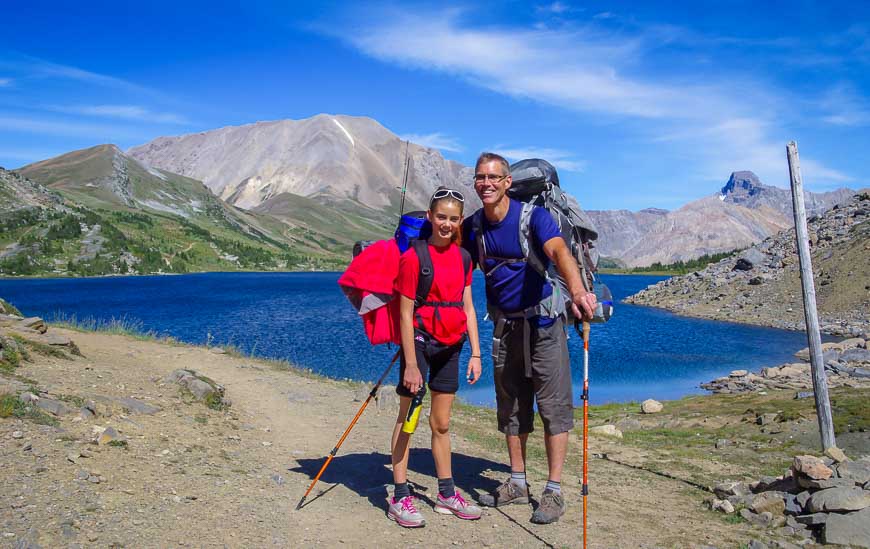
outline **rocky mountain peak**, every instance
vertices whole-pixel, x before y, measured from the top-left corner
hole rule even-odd
[[[761,193],[766,186],[762,184],[760,180],[754,172],[750,171],[736,171],[731,174],[728,181],[722,189],[720,193],[728,199],[729,195],[732,199],[740,197],[751,197]]]

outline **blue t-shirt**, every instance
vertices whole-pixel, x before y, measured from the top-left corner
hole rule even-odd
[[[488,272],[501,261],[491,257],[523,259],[523,255],[520,243],[519,226],[522,204],[511,198],[507,215],[499,223],[490,223],[481,209],[463,222],[463,245],[470,253],[474,263],[481,267],[484,272]],[[539,273],[525,262],[502,265],[486,278],[486,292],[488,303],[507,313],[519,312],[535,305],[552,294],[552,287]],[[543,250],[543,244],[552,238],[561,236],[558,226],[547,210],[536,206],[532,212],[530,223],[531,245],[540,258],[549,266],[549,260]],[[480,215],[487,257],[484,266],[479,265],[477,244],[473,232],[473,215]]]

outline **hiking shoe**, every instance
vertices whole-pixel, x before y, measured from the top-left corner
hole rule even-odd
[[[407,496],[398,501],[393,497],[390,498],[390,503],[388,513],[388,517],[396,522],[401,526],[408,528],[415,528],[425,526],[425,520],[421,514],[416,508],[414,504],[414,498],[411,496]]]
[[[482,513],[481,509],[473,504],[469,504],[457,491],[453,497],[445,498],[438,494],[436,503],[434,507],[435,512],[442,514],[453,514],[461,519],[470,520],[476,520],[480,518]]]
[[[490,507],[498,507],[509,504],[529,504],[529,494],[528,485],[524,488],[520,488],[509,480],[503,483],[493,492],[489,494],[484,494],[480,496],[479,501],[482,505]]]
[[[555,522],[566,512],[567,506],[562,495],[552,491],[544,491],[542,495],[538,506],[535,510],[531,518],[531,522],[537,524],[547,524]]]

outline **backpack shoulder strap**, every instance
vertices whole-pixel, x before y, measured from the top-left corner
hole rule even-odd
[[[530,201],[522,204],[519,226],[519,239],[523,254],[527,261],[526,263],[542,276],[547,278],[547,269],[544,261],[535,250],[532,242],[531,225],[531,219],[536,206]]]
[[[472,263],[472,259],[470,253],[466,249],[461,246],[458,246],[460,253],[463,267],[464,277],[467,278],[473,267]],[[463,280],[463,287],[464,285],[464,279]]]
[[[421,239],[412,240],[412,246],[417,256],[419,265],[419,271],[417,288],[415,298],[415,308],[418,308],[425,303],[433,285],[434,277],[434,272],[430,252],[429,254],[428,241]]]

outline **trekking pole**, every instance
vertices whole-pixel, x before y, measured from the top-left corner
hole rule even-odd
[[[405,195],[406,195],[408,172],[409,170],[409,140],[406,140],[405,163],[403,179],[402,188],[402,197],[400,209],[400,220],[404,213]]]
[[[372,389],[345,431],[331,452],[327,455],[326,460],[297,505],[296,510],[301,509],[306,499],[320,478],[359,419],[372,398],[376,397],[379,388],[390,372],[394,364],[399,357],[401,352],[401,347],[393,357],[388,366]]]
[[[588,369],[589,353],[589,345],[590,323],[586,321],[582,321],[582,334],[579,326],[579,322],[575,322],[575,328],[582,337],[584,353],[583,358],[583,392],[582,396],[583,404],[583,448],[582,479],[582,488],[581,492],[583,500],[582,509],[583,517],[583,548],[586,549],[587,545],[587,507],[588,485],[588,416],[589,394]]]

